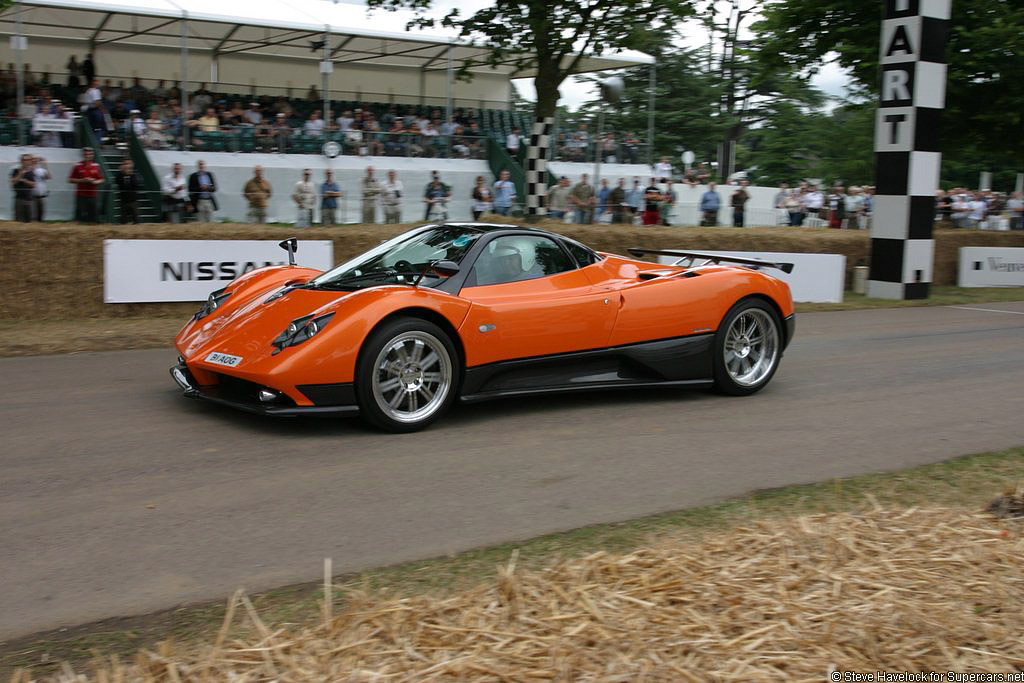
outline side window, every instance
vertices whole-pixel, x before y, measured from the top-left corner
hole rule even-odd
[[[473,269],[476,285],[493,285],[528,280],[547,276],[575,269],[574,264],[556,242],[546,237],[523,235],[514,235],[497,238],[488,243],[477,259]]]
[[[578,266],[582,268],[595,263],[601,260],[597,254],[588,248],[572,240],[564,239],[564,243],[570,253]]]

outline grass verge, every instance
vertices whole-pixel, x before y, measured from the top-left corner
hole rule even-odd
[[[583,557],[596,551],[629,552],[647,546],[653,539],[670,534],[701,536],[725,530],[749,520],[771,519],[810,513],[855,511],[876,503],[890,507],[939,506],[981,509],[994,497],[1024,480],[1024,446],[1001,452],[975,455],[912,469],[760,491],[712,505],[618,523],[597,525],[514,543],[502,544],[445,557],[403,564],[337,578],[337,600],[343,600],[346,590],[383,590],[393,596],[447,593],[469,588],[493,576],[496,566],[507,562],[512,552],[518,552],[518,565],[524,569],[546,567],[560,560]],[[0,680],[17,667],[31,666],[36,674],[56,671],[60,661],[83,662],[96,654],[130,656],[140,648],[152,648],[159,642],[172,638],[178,650],[210,640],[220,627],[226,609],[223,602],[182,607],[152,614],[105,621],[38,634],[0,644]],[[264,622],[276,627],[315,620],[322,595],[320,583],[290,586],[251,597]]]
[[[60,321],[44,321],[0,320],[0,357],[137,349],[162,348],[170,347],[172,339],[184,323],[186,316],[169,317],[86,319]],[[926,300],[908,301],[895,301],[869,298],[863,295],[846,292],[844,302],[839,304],[797,304],[797,312],[837,311],[866,309],[994,303],[1024,300],[1024,288],[962,288],[950,286],[933,287],[932,297]]]

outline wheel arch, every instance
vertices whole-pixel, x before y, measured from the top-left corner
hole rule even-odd
[[[366,340],[378,329],[389,322],[397,318],[405,317],[420,318],[436,325],[446,332],[454,345],[459,356],[460,374],[464,376],[466,353],[461,337],[452,322],[442,314],[429,308],[412,306],[398,309],[391,312],[379,320],[366,334],[360,346],[359,356],[362,355]]]
[[[737,301],[728,309],[723,317],[723,322],[729,311],[738,304],[748,300],[760,300],[769,304],[777,316],[780,324],[779,334],[783,337],[783,349],[787,346],[789,341],[787,327],[785,323],[786,318],[781,307],[775,299],[769,295],[762,293],[752,293],[741,298]],[[721,327],[721,320],[718,326]]]

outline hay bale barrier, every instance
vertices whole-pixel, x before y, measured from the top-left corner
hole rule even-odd
[[[390,599],[385,593],[345,591],[341,610],[324,610],[305,627],[264,623],[244,595],[231,598],[224,625],[213,642],[194,649],[176,649],[170,642],[138,655],[132,664],[99,658],[77,673],[67,667],[54,681],[636,681],[824,681],[831,671],[907,671],[1007,672],[1024,670],[1024,562],[1024,523],[958,509],[887,509],[874,505],[864,512],[825,514],[765,520],[699,538],[662,538],[631,554],[598,553],[538,570],[519,570],[515,552],[491,581],[465,592]],[[13,681],[28,681],[31,672],[20,672]]]
[[[0,271],[0,320],[57,320],[75,318],[187,317],[195,311],[194,303],[103,304],[103,239],[253,239],[280,240],[297,233],[302,239],[333,240],[336,263],[349,258],[418,223],[398,225],[356,225],[298,230],[290,226],[264,226],[244,224],[118,226],[114,225],[34,224],[4,223],[0,229],[0,239],[5,246]],[[854,266],[869,263],[869,236],[867,232],[792,228],[736,229],[732,228],[650,227],[616,225],[569,225],[547,220],[537,225],[579,240],[599,250],[623,254],[630,246],[843,254],[847,257],[848,285]],[[1024,233],[961,231],[942,230],[936,232],[935,284],[955,284],[959,246],[1024,246]]]

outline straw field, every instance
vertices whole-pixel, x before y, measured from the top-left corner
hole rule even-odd
[[[109,226],[82,226],[67,224],[30,224],[4,223],[0,229],[0,240],[4,244],[3,266],[0,270],[0,320],[61,320],[86,318],[187,317],[194,312],[195,304],[127,304],[107,305],[103,303],[103,239],[282,239],[299,232],[291,226],[262,226],[239,224]],[[868,261],[870,239],[866,232],[787,228],[746,229],[619,226],[602,225],[580,226],[548,222],[539,225],[575,238],[599,250],[622,254],[631,246],[674,248],[835,253],[845,254],[849,270]],[[934,282],[939,285],[955,283],[959,246],[1024,246],[1024,233],[938,231]],[[335,261],[346,259],[415,224],[398,226],[358,225],[302,230],[302,238],[333,240]]]
[[[220,634],[203,647],[178,649],[169,642],[126,663],[99,658],[76,673],[67,667],[50,681],[603,681],[825,681],[831,671],[936,671],[1007,672],[1024,670],[1024,562],[1023,522],[949,508],[891,509],[872,503],[863,511],[779,518],[694,537],[661,538],[630,554],[597,553],[537,570],[518,569],[514,553],[490,580],[468,591],[400,598],[335,586],[342,607],[335,612],[327,601],[311,626],[264,623],[243,594],[233,596]],[[12,680],[21,683],[32,677],[21,671]]]

